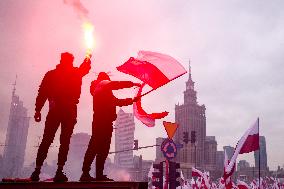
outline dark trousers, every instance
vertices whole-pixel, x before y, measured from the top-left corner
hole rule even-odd
[[[44,132],[42,140],[38,150],[36,161],[36,166],[40,168],[43,164],[43,163],[47,156],[48,150],[55,137],[55,134],[61,123],[61,125],[60,144],[58,158],[58,166],[62,167],[64,166],[67,159],[67,157],[69,149],[70,139],[72,135],[74,127],[77,121],[76,119],[77,115],[77,109],[76,105],[66,107],[60,108],[55,107],[50,109],[46,118]]]
[[[96,157],[96,177],[104,176],[103,175],[103,173],[105,161],[108,155],[110,147],[113,128],[112,126],[112,122],[108,122],[98,121],[94,120],[92,126],[92,136],[89,142],[88,148],[85,155],[82,170],[84,173],[88,173],[91,169],[91,165],[95,157]]]

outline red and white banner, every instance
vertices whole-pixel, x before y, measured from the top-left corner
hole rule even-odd
[[[157,113],[153,113],[149,114],[143,110],[141,103],[141,97],[138,101],[133,103],[133,110],[134,116],[144,124],[149,127],[151,127],[155,126],[155,120],[157,119],[161,119],[167,116],[169,112],[163,111],[165,112]],[[141,96],[142,90],[145,85],[145,83],[143,83],[140,88],[139,88],[137,93],[136,96]]]
[[[186,73],[187,72],[181,64],[176,60],[172,57],[168,55],[149,51],[139,51],[137,58],[132,57],[122,65],[117,67],[118,71],[131,75],[139,79],[147,84],[154,89],[155,89]]]
[[[226,168],[226,174],[230,173],[235,165],[238,154],[248,153],[259,149],[259,119],[257,119],[255,123],[248,129],[238,142],[237,147],[236,145],[235,151],[228,166]]]
[[[192,168],[192,177],[203,177],[203,173],[199,170],[193,167]]]
[[[246,138],[244,143],[241,147],[239,154],[248,153],[259,149],[259,128],[258,119],[249,131],[247,138]]]
[[[247,183],[246,183],[243,181],[237,180],[237,187],[240,189],[250,189],[250,188]]]

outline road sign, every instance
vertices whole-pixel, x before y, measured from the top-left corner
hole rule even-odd
[[[169,122],[163,121],[163,124],[167,133],[169,139],[173,139],[172,138],[174,135],[177,129],[178,125],[179,124]]]
[[[176,144],[177,149],[183,148],[185,146],[183,144],[179,143]]]
[[[161,151],[162,151],[165,158],[169,160],[174,158],[175,156],[176,158],[177,152],[177,148],[175,143],[171,139],[167,138],[168,139],[165,139],[161,145]]]

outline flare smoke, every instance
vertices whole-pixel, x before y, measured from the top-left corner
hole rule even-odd
[[[88,18],[88,13],[89,13],[88,9],[84,7],[84,6],[81,2],[80,0],[63,0],[64,4],[72,6],[74,10],[80,19],[85,20]]]

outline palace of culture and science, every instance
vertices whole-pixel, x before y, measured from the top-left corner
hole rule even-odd
[[[191,72],[190,68],[188,79],[186,83],[186,89],[184,92],[184,104],[179,104],[175,105],[175,121],[179,126],[174,137],[175,144],[183,144],[183,147],[179,149],[175,161],[181,163],[181,168],[184,174],[188,178],[191,174],[191,168],[194,167],[204,170],[212,171],[216,169],[216,163],[217,143],[214,136],[206,136],[206,122],[205,105],[199,105],[197,101],[197,93],[194,88],[194,83],[192,79]],[[195,131],[196,141],[193,145],[190,140],[192,131]],[[183,141],[185,133],[188,133],[189,137],[189,141],[186,145]]]

